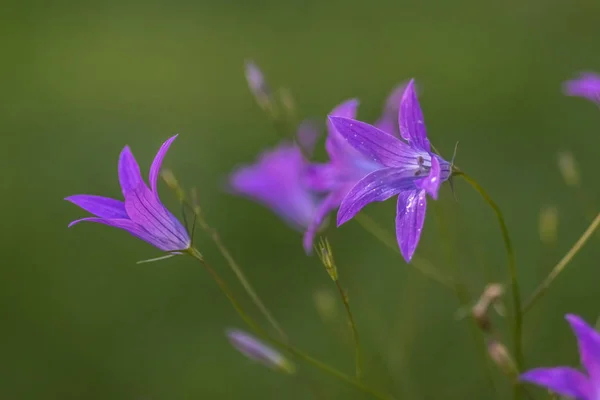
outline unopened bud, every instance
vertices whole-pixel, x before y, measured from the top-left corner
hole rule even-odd
[[[330,321],[336,319],[338,310],[337,307],[337,303],[335,295],[330,291],[325,289],[321,289],[314,292],[313,297],[317,311],[321,318],[325,321]]]
[[[558,153],[558,166],[559,170],[563,177],[567,185],[572,186],[579,186],[580,182],[580,176],[578,168],[576,162],[572,153],[568,151]]]
[[[497,366],[507,375],[515,379],[518,375],[518,370],[513,360],[508,351],[504,345],[498,341],[494,339],[490,339],[487,344],[487,350],[490,357]]]
[[[186,197],[177,179],[172,171],[168,169],[161,170],[161,176],[162,178],[169,188],[175,192],[179,200],[181,201]]]
[[[251,60],[247,60],[245,63],[245,74],[248,85],[251,92],[254,96],[261,108],[265,110],[272,110],[273,106],[272,93],[270,88],[266,81],[262,72],[256,64]]]
[[[332,251],[331,247],[327,238],[321,237],[320,241],[317,247],[317,253],[327,272],[333,281],[337,281],[338,277],[337,268],[334,260]]]
[[[228,330],[227,335],[232,345],[245,356],[254,361],[262,364],[270,368],[291,374],[295,372],[295,366],[280,353],[276,350],[260,341],[252,336],[240,330]]]
[[[473,307],[471,313],[481,330],[489,333],[491,330],[491,322],[488,315],[490,306],[497,306],[504,292],[503,286],[497,283],[493,283],[487,285],[484,291],[477,302]]]
[[[555,244],[557,242],[558,220],[558,212],[556,206],[546,206],[541,208],[539,218],[539,231],[540,239],[544,244],[549,245]]]
[[[296,112],[296,108],[294,99],[289,89],[285,88],[279,88],[279,99],[283,108],[286,114],[289,118],[293,118]]]

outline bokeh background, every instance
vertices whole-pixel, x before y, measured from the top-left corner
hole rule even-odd
[[[484,185],[504,210],[516,250],[520,280],[525,297],[584,230],[597,208],[599,190],[596,179],[600,126],[600,112],[591,102],[563,96],[560,83],[582,70],[600,70],[600,2],[593,0],[512,0],[499,2],[470,0],[185,1],[11,2],[4,4],[0,23],[2,102],[0,108],[2,187],[0,305],[0,399],[251,399],[369,398],[301,363],[297,377],[284,376],[253,364],[231,348],[223,335],[226,328],[244,326],[209,276],[191,260],[179,258],[138,266],[135,261],[160,255],[152,247],[116,230],[92,224],[67,229],[68,222],[85,214],[62,198],[79,192],[118,196],[117,159],[122,146],[130,144],[145,172],[160,144],[172,134],[181,133],[165,162],[187,187],[197,186],[208,221],[216,227],[263,298],[299,347],[347,372],[353,372],[352,350],[340,301],[324,319],[315,304],[315,293],[335,295],[334,288],[317,258],[303,255],[300,236],[263,207],[223,191],[228,172],[279,142],[272,123],[250,95],[243,74],[243,61],[251,57],[261,66],[272,86],[290,88],[300,116],[323,119],[335,105],[350,97],[361,98],[360,119],[374,121],[392,87],[413,76],[417,79],[430,138],[448,159],[457,140],[461,142],[456,162]],[[368,382],[403,399],[502,399],[510,394],[508,380],[486,361],[468,320],[456,320],[460,304],[452,292],[421,274],[354,223],[329,231],[344,287],[348,290],[367,360]],[[429,214],[418,255],[462,280],[475,298],[489,281],[507,282],[506,263],[499,231],[491,211],[464,182],[456,182],[457,203],[447,187]],[[526,366],[578,363],[576,346],[562,315],[573,311],[593,323],[600,313],[597,237],[571,263],[525,323]],[[583,191],[568,188],[557,171],[556,154],[564,148],[574,153],[582,173]],[[543,205],[557,206],[560,218],[557,244],[542,245],[538,231],[539,212]],[[197,245],[232,284],[254,316],[259,318],[210,240],[198,233]],[[393,233],[395,201],[368,206],[364,212]],[[163,198],[177,211],[177,201],[162,184]],[[494,317],[496,326],[510,345],[503,318]]]

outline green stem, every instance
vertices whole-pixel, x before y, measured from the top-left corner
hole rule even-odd
[[[514,351],[516,359],[517,369],[522,370],[524,362],[522,344],[522,338],[523,316],[521,312],[521,299],[518,281],[515,257],[508,230],[502,213],[498,205],[492,199],[488,193],[471,177],[460,170],[456,169],[453,174],[461,177],[477,191],[488,205],[490,206],[495,214],[502,233],[504,245],[508,260],[508,270],[510,278],[514,312],[514,316],[515,322],[513,332]]]
[[[270,311],[265,305],[243,272],[241,268],[237,263],[227,248],[222,241],[217,231],[208,225],[202,216],[198,211],[196,214],[198,225],[210,236],[243,287],[249,296],[257,307],[273,327],[278,333],[282,340],[287,341],[288,339],[286,334]]]
[[[385,245],[397,253],[399,253],[399,249],[396,240],[389,235],[378,223],[363,213],[356,215],[354,218],[362,227]],[[455,284],[454,280],[433,265],[427,260],[420,258],[415,255],[409,263],[420,272],[452,290],[454,290]]]
[[[250,317],[245,312],[226,283],[220,276],[204,259],[204,258],[196,248],[191,247],[188,252],[191,256],[198,260],[205,269],[211,276],[228,299],[238,314],[247,325],[251,329],[259,336],[270,343],[282,349],[312,365],[318,369],[331,375],[378,399],[383,400],[395,400],[392,396],[377,391],[368,387],[351,377],[321,361],[286,343],[276,339],[271,338],[268,333],[264,330]]]
[[[551,284],[580,250],[594,233],[600,224],[600,212],[594,219],[583,234],[565,255],[551,271],[549,275],[544,280],[536,289],[523,308],[522,314],[526,314],[545,293]]]
[[[351,328],[354,343],[355,347],[355,364],[356,376],[360,381],[362,374],[362,360],[359,339],[357,328],[352,314],[347,296],[339,281],[336,278],[335,283],[337,288],[340,295],[346,311],[348,319],[348,322]]]

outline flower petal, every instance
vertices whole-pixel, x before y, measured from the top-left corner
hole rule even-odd
[[[331,160],[339,160],[355,156],[356,149],[355,151],[340,134],[329,119],[327,121],[328,134],[325,145],[328,154]],[[350,99],[334,108],[329,115],[339,117],[350,118],[355,119],[359,102],[357,99]]]
[[[593,400],[593,390],[587,377],[577,370],[567,367],[557,367],[553,368],[539,368],[528,371],[520,376],[520,380],[542,386],[560,395],[572,397],[579,400]]]
[[[303,238],[303,246],[306,253],[308,254],[312,253],[314,237],[321,226],[327,214],[339,206],[346,192],[342,191],[336,191],[329,194],[323,201],[316,210],[313,220],[306,231]]]
[[[413,171],[396,168],[382,168],[367,175],[362,179],[347,193],[340,206],[337,216],[337,225],[339,226],[351,219],[365,206],[370,203],[384,201],[404,190],[411,189],[415,189],[415,176]]]
[[[424,190],[435,200],[437,200],[438,193],[442,179],[441,178],[441,169],[439,161],[436,156],[432,155],[431,158],[431,166],[430,171],[428,176],[418,181],[417,186]]]
[[[121,201],[105,197],[93,195],[72,195],[64,199],[101,218],[118,218],[127,219],[128,217],[125,208],[124,203]]]
[[[119,161],[118,171],[120,184],[122,189],[123,195],[125,196],[127,192],[137,187],[143,180],[141,175],[139,166],[132,153],[129,146],[125,146],[120,154]]]
[[[419,103],[414,85],[414,79],[408,83],[400,104],[400,109],[398,119],[399,123],[400,135],[414,147],[429,152],[430,150],[430,144],[426,134],[423,116]]]
[[[577,96],[582,97],[600,104],[600,75],[590,72],[580,73],[578,78],[564,82],[563,89],[566,95],[571,96]]]
[[[308,164],[297,146],[286,143],[263,153],[255,164],[239,168],[231,174],[229,184],[233,193],[245,196],[265,205],[271,209],[287,222],[295,228],[304,230],[312,221],[317,204],[317,195],[308,187],[307,176]]]
[[[600,387],[600,334],[594,330],[594,328],[588,325],[583,319],[578,316],[570,314],[567,314],[565,318],[570,323],[571,327],[577,338],[581,361],[587,372],[593,382],[599,382]]]
[[[143,182],[136,188],[129,191],[125,200],[125,207],[130,219],[137,224],[150,233],[159,241],[167,245],[169,251],[183,250],[188,248],[191,242],[187,232],[181,224],[162,204],[147,187]]]
[[[384,132],[369,124],[348,118],[330,116],[329,119],[340,135],[344,137],[349,144],[361,153],[368,159],[387,167],[404,167],[411,166],[418,169],[418,157],[428,154],[422,152],[416,151],[396,137]]]
[[[399,129],[398,120],[400,104],[403,95],[406,87],[406,83],[402,83],[395,87],[387,98],[382,115],[380,117],[374,125],[376,127],[381,130],[394,136],[399,137]]]
[[[154,246],[163,251],[172,251],[171,244],[162,240],[144,229],[139,225],[129,219],[108,219],[91,217],[93,218],[85,218],[74,221],[69,224],[69,228],[81,222],[94,222],[110,226],[124,230],[128,232],[132,235]]]
[[[158,178],[164,157],[168,151],[171,144],[176,139],[178,135],[174,135],[162,144],[151,165],[149,176],[149,182],[151,186],[151,190],[157,197],[157,184]]]
[[[397,203],[396,230],[397,239],[400,250],[405,260],[410,262],[419,242],[426,214],[426,192],[423,190],[407,190],[399,194]]]

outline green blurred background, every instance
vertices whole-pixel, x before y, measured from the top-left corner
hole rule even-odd
[[[326,323],[315,308],[314,295],[335,290],[317,258],[303,255],[300,236],[263,207],[222,191],[228,173],[239,164],[253,161],[260,151],[278,142],[271,123],[249,93],[242,70],[245,58],[256,59],[272,85],[291,89],[301,116],[323,118],[335,105],[352,96],[361,98],[360,119],[374,121],[391,87],[411,77],[417,78],[430,138],[448,159],[456,141],[460,141],[457,163],[486,187],[504,210],[514,242],[523,294],[528,294],[587,226],[600,193],[594,177],[600,142],[600,112],[592,103],[563,96],[560,83],[584,69],[600,70],[600,2],[593,0],[511,0],[500,2],[473,0],[272,1],[268,0],[188,1],[108,1],[4,2],[0,24],[2,100],[0,118],[3,181],[0,294],[0,399],[296,399],[325,398],[363,399],[367,397],[301,363],[298,377],[283,376],[253,364],[229,347],[223,330],[243,325],[209,276],[191,260],[180,258],[138,266],[137,260],[158,256],[156,249],[119,231],[92,224],[67,229],[68,222],[86,214],[62,199],[69,194],[92,193],[120,197],[116,169],[119,150],[129,143],[145,171],[159,146],[170,134],[181,133],[166,160],[184,185],[198,187],[207,219],[217,227],[254,285],[298,346],[352,374],[353,362],[341,305]],[[367,380],[403,399],[488,399],[509,397],[508,380],[491,365],[494,386],[487,379],[486,364],[468,321],[455,319],[460,304],[452,292],[423,276],[353,222],[330,233],[343,284],[348,290],[368,361]],[[457,181],[457,204],[447,188],[428,216],[418,255],[460,278],[476,297],[488,281],[506,281],[505,255],[493,214],[467,185]],[[593,323],[600,313],[596,238],[567,269],[525,323],[526,365],[577,364],[576,346],[562,315],[573,311]],[[556,168],[556,152],[571,149],[579,162],[589,206],[582,207],[579,194],[565,186]],[[542,246],[538,232],[539,209],[548,203],[559,208],[559,243]],[[208,238],[198,234],[198,246],[232,284],[254,316],[259,317]],[[365,211],[392,233],[395,201],[369,206]],[[176,211],[176,201],[163,184],[163,196]],[[506,321],[495,317],[496,326],[503,329]]]

